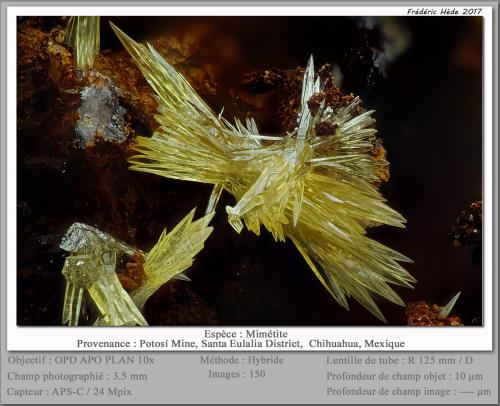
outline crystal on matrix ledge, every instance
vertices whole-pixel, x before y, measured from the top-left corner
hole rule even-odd
[[[155,92],[159,105],[156,119],[160,125],[151,137],[137,137],[134,147],[139,154],[130,158],[132,170],[147,172],[170,178],[213,184],[215,189],[210,199],[214,207],[223,189],[231,193],[237,201],[233,207],[226,207],[229,223],[239,234],[245,226],[259,236],[262,225],[279,241],[292,240],[316,276],[339,304],[348,309],[347,297],[353,297],[381,320],[386,320],[372,297],[375,293],[403,307],[404,303],[389,284],[411,287],[415,279],[397,262],[411,262],[407,257],[367,237],[366,228],[380,223],[404,228],[405,219],[386,204],[377,187],[388,161],[374,158],[371,153],[376,141],[373,111],[360,112],[360,98],[354,98],[346,105],[334,110],[321,101],[311,111],[309,104],[323,89],[321,78],[316,76],[312,56],[304,73],[299,116],[295,129],[283,136],[260,135],[253,119],[243,124],[237,119],[233,125],[223,117],[214,113],[179,73],[151,46],[137,43],[112,24],[113,29]]]
[[[407,318],[407,324],[411,326],[464,326],[462,321],[459,316],[450,315],[460,295],[460,291],[444,306],[439,306],[435,304],[431,305],[424,301],[420,301],[408,303],[406,310]]]
[[[157,243],[149,253],[144,253],[91,226],[81,223],[73,223],[62,240],[60,246],[71,254],[66,259],[62,272],[66,280],[66,290],[63,308],[62,324],[73,326],[78,325],[84,292],[87,292],[100,315],[93,325],[100,326],[130,326],[135,325],[146,326],[147,323],[141,312],[148,298],[161,286],[174,277],[187,279],[181,273],[191,266],[194,257],[203,247],[205,241],[213,229],[208,225],[214,213],[209,214],[193,222],[194,209],[169,233],[163,232]],[[144,257],[144,275],[140,285],[128,293],[123,287],[117,273],[118,262],[122,256],[132,256],[138,254]]]

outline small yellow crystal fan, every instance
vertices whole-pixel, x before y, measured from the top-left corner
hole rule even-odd
[[[144,253],[91,226],[80,223],[72,223],[59,246],[70,254],[66,259],[62,272],[66,279],[66,290],[63,308],[62,323],[71,326],[78,325],[84,291],[86,291],[99,311],[99,317],[93,325],[100,326],[121,326],[148,325],[141,312],[148,298],[159,288],[173,278],[188,279],[181,273],[190,267],[196,255],[203,247],[205,241],[213,230],[209,225],[214,213],[210,213],[193,222],[194,209],[168,233],[164,230],[157,243],[149,253]],[[139,252],[145,258],[143,284],[129,293],[122,286],[116,271],[118,260],[122,254],[132,255]]]
[[[292,240],[314,273],[339,304],[348,309],[347,297],[353,297],[381,320],[386,321],[371,295],[375,293],[399,305],[405,305],[389,284],[411,287],[415,279],[397,263],[410,261],[407,257],[367,237],[365,232],[367,225],[382,224],[404,227],[404,218],[388,206],[374,184],[380,180],[378,174],[387,161],[373,159],[371,152],[375,138],[373,110],[359,114],[360,99],[356,98],[348,105],[334,111],[322,103],[314,115],[309,109],[307,101],[323,88],[319,78],[315,79],[312,56],[304,74],[300,116],[295,130],[283,136],[261,136],[253,119],[244,125],[237,119],[234,125],[212,111],[196,93],[186,80],[149,45],[138,44],[113,25],[115,32],[155,91],[159,106],[156,118],[160,126],[150,138],[138,137],[135,147],[139,154],[130,158],[132,170],[147,172],[170,178],[214,184],[211,201],[214,205],[223,189],[236,196],[236,206],[226,208],[230,224],[239,234],[244,226],[259,236],[261,224],[279,241]],[[333,130],[330,135],[316,136],[315,125],[321,122],[327,122]]]

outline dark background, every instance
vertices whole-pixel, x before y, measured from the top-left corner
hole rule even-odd
[[[380,227],[369,231],[370,236],[413,259],[406,267],[418,281],[414,289],[396,288],[406,302],[421,300],[443,305],[458,292],[462,292],[454,312],[468,325],[482,316],[482,270],[472,259],[470,247],[454,247],[448,234],[457,217],[471,202],[482,198],[482,19],[473,17],[461,18],[408,17],[377,20],[374,24],[359,19],[338,17],[281,18],[273,17],[220,17],[208,18],[121,17],[102,19],[102,49],[117,49],[121,47],[106,23],[110,19],[134,39],[142,41],[165,35],[181,35],[194,31],[202,43],[198,57],[214,66],[221,91],[207,100],[217,112],[224,106],[226,119],[238,114],[233,95],[241,91],[242,75],[257,69],[275,67],[290,69],[305,65],[309,56],[313,54],[317,66],[326,63],[339,64],[344,78],[342,90],[361,95],[367,108],[375,110],[376,126],[387,150],[391,168],[391,180],[381,188],[390,205],[407,218],[407,229]],[[224,207],[234,203],[232,196],[224,195],[213,223],[215,230],[187,273],[193,282],[172,282],[158,291],[146,305],[146,316],[150,324],[287,325],[381,325],[379,321],[353,300],[349,301],[351,309],[348,313],[338,305],[315,277],[291,243],[276,243],[266,231],[259,237],[245,230],[239,236],[228,225]],[[64,169],[41,179],[40,172],[20,167],[18,181],[18,323],[22,325],[60,325],[65,280],[60,273],[65,254],[57,248],[58,240],[73,221],[83,221],[109,232],[113,224],[106,224],[105,205],[94,197],[95,174],[84,172],[77,156],[73,162],[65,162]],[[193,206],[203,209],[211,190],[210,186],[170,180],[130,171],[121,182],[137,182],[160,191],[157,195],[140,194],[133,203],[137,209],[128,211],[127,193],[118,197],[130,224],[137,220],[135,238],[115,235],[144,250],[152,246],[164,225],[171,229]],[[385,65],[385,76],[365,57],[366,49],[374,48],[383,53],[387,34],[383,27],[396,35],[405,35],[409,40],[398,56]],[[390,325],[406,325],[405,309],[379,299],[379,304]],[[19,144],[18,160],[36,154],[37,147],[27,135]],[[271,113],[256,121],[262,133],[276,131],[279,126]],[[147,233],[141,230],[148,215],[150,224]]]

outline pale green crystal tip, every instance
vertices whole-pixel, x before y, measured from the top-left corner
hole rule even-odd
[[[454,307],[461,293],[462,292],[458,292],[448,303],[448,304],[441,308],[439,315],[442,318],[447,318],[450,314]]]

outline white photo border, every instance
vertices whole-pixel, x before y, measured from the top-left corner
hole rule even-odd
[[[493,350],[493,203],[493,156],[494,144],[493,123],[493,7],[471,2],[469,7],[459,2],[454,7],[460,10],[473,7],[482,9],[483,27],[483,230],[483,327],[466,327],[412,328],[404,326],[358,327],[156,327],[139,328],[135,327],[108,328],[81,327],[77,328],[59,327],[27,327],[17,326],[17,295],[16,181],[17,177],[16,74],[16,16],[90,15],[111,16],[149,16],[154,15],[193,16],[406,16],[409,8],[425,8],[438,10],[443,7],[451,7],[449,3],[429,6],[413,3],[403,6],[261,6],[96,6],[7,6],[7,347],[8,351],[71,351],[80,350],[107,351],[114,350],[157,351],[161,350],[184,351],[337,351],[355,350],[364,351],[489,351]],[[248,331],[255,331],[272,334],[287,333],[287,340],[300,342],[303,347],[258,347],[257,342],[267,343],[265,339],[257,340],[247,347],[232,347],[207,348],[202,346],[202,341],[208,334],[225,332],[229,335],[234,334],[237,340],[248,338]],[[311,342],[324,339],[339,342],[359,342],[360,348],[326,348],[316,346]],[[191,346],[171,348],[172,340],[179,340],[196,343],[196,347]],[[366,343],[373,339],[379,346],[374,348]],[[403,347],[393,347],[398,343],[403,343]]]

